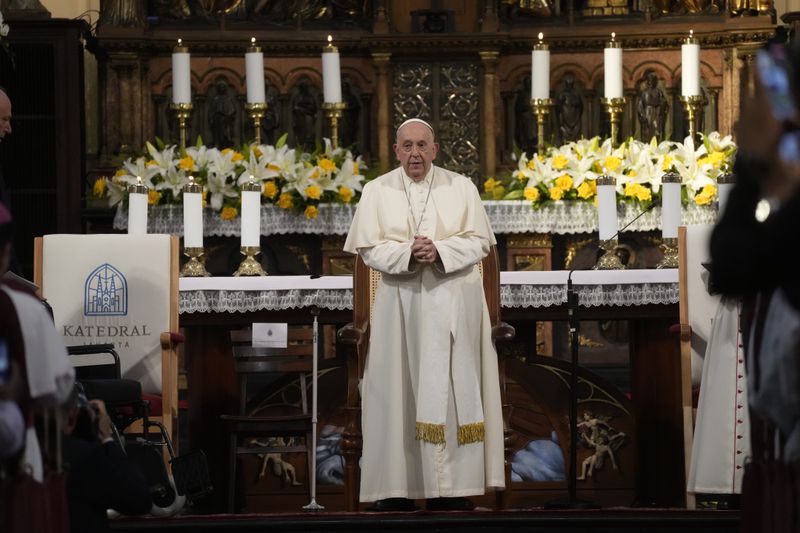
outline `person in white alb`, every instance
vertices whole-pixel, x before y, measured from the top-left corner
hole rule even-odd
[[[465,497],[504,487],[503,427],[496,353],[491,338],[491,327],[478,265],[496,242],[476,187],[467,177],[432,165],[438,151],[432,127],[421,119],[409,119],[398,127],[394,149],[401,166],[366,184],[343,250],[360,254],[366,264],[382,274],[373,302],[369,349],[361,390],[363,441],[360,495],[361,502],[375,502],[374,510],[414,510],[414,499],[427,499],[428,510],[470,509],[475,506]]]

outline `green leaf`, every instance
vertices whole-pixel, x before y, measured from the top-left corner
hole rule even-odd
[[[156,144],[157,147],[159,151],[163,151],[166,147],[165,143],[163,141],[160,137],[156,136],[155,140]]]
[[[507,194],[502,198],[505,200],[515,200],[522,199],[523,197],[523,190],[513,190]]]
[[[280,148],[284,146],[286,143],[288,136],[288,132],[283,133],[278,140],[275,145],[276,148]]]
[[[201,148],[204,144],[203,140],[201,135],[198,135],[197,138],[195,145],[196,148]]]

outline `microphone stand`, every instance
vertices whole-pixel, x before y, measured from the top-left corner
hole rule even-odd
[[[567,481],[568,494],[566,498],[554,500],[546,503],[544,508],[553,509],[593,509],[600,508],[600,505],[593,501],[577,499],[577,461],[578,439],[577,415],[578,401],[579,340],[580,321],[578,316],[579,296],[573,287],[572,275],[576,269],[572,268],[568,273],[567,284],[567,308],[570,337],[570,351],[571,355],[569,411],[570,440],[569,447],[570,460]],[[626,224],[611,237],[601,242],[598,251],[604,254],[608,244],[618,237],[620,233],[626,229],[655,206],[654,202]],[[602,257],[598,255],[597,261]]]

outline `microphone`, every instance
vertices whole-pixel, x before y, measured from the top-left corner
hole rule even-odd
[[[656,206],[656,202],[652,202],[648,207],[643,210],[621,228],[616,231],[610,238],[604,240],[599,243],[595,262],[596,262],[607,253],[605,246],[618,237],[621,233],[627,229],[637,220]]]

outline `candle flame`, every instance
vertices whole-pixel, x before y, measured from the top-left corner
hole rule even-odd
[[[191,185],[192,184],[194,183],[194,178],[191,174],[188,178],[188,179]]]
[[[543,32],[539,32],[538,37],[538,38],[540,42],[541,43],[543,39]]]
[[[255,37],[251,37],[251,44],[254,45],[256,41],[256,38]]]
[[[249,176],[250,182],[254,182],[254,175],[250,174],[252,175]]]
[[[182,44],[182,40],[180,37],[178,40],[178,46],[181,46]]]
[[[329,34],[327,38],[329,44],[332,43],[332,35]]]
[[[611,35],[611,37],[612,43],[615,39],[615,32],[612,32]]]
[[[137,176],[137,185],[141,185],[142,184],[142,180],[140,176]]]
[[[693,36],[693,29],[690,29],[690,38],[694,37]]]

